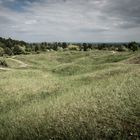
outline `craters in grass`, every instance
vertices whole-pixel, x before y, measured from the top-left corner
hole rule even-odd
[[[68,57],[65,57],[65,59],[61,57],[60,57],[56,59],[58,60],[57,61],[61,63],[71,63],[72,61],[72,59]]]
[[[108,70],[110,71],[103,72],[101,76],[104,76],[102,75],[107,76],[113,76],[121,74],[125,74],[129,71],[127,69],[115,68],[117,69]]]
[[[55,91],[50,92],[48,91],[42,91],[41,94],[40,94],[35,98],[41,99],[45,99],[51,97],[55,97],[61,94],[59,92],[58,90]]]
[[[83,53],[71,51],[70,52],[66,52],[66,53],[62,55],[62,53],[57,59],[57,61],[61,63],[71,63],[77,61],[79,59],[84,58],[90,55],[89,53]]]
[[[68,139],[82,140],[93,139],[139,139],[140,135],[139,126],[139,90],[139,65],[130,65],[115,63],[112,62],[118,62],[124,59],[124,55],[119,58],[119,53],[112,55],[108,52],[103,52],[93,52],[89,53],[83,52],[75,52],[71,53],[67,52],[63,52],[58,54],[54,52],[46,55],[39,54],[40,58],[36,55],[23,57],[24,62],[28,63],[33,66],[25,70],[14,70],[1,75],[0,92],[0,139],[10,139],[8,140],[17,139],[28,139],[32,140],[36,139],[40,140],[47,139],[59,139],[63,140]],[[122,122],[119,118],[123,118]],[[125,57],[131,56],[129,54]],[[126,79],[126,81],[121,81]]]
[[[79,80],[85,85],[86,84],[91,84],[93,82],[94,78],[95,77],[89,76],[85,77],[84,77]]]
[[[17,101],[14,97],[7,100],[4,100],[6,101],[1,103],[0,101],[0,113],[6,113],[10,111],[10,110],[14,110],[22,107],[26,105],[29,105],[34,102],[41,102],[39,101],[44,100],[56,97],[59,95],[60,95],[58,91],[56,90],[57,91],[52,91],[52,92],[45,90],[47,91],[43,91],[39,93],[33,94],[24,94],[24,95],[20,97],[16,97],[19,99]]]
[[[76,75],[85,74],[91,72],[93,72],[105,69],[111,67],[115,66],[113,65],[108,65],[104,64],[100,65],[87,65],[89,66],[82,64],[84,65],[73,63],[69,64],[63,64],[54,68],[52,71],[53,73],[58,74],[62,76],[69,76]]]
[[[82,73],[86,72],[87,70],[85,66],[73,64],[69,64],[67,65],[63,65],[59,66],[51,71],[54,73],[59,74],[65,76],[69,76]]]
[[[83,86],[83,84],[86,85],[94,83],[92,82],[97,82],[97,80],[105,80],[112,77],[120,74],[124,74],[128,72],[127,69],[124,70],[117,68],[116,69],[108,70],[95,73],[97,74],[91,73],[91,75],[83,76],[78,79],[74,80],[78,83],[82,83]]]
[[[128,72],[126,68],[125,70],[118,68],[110,70],[109,70],[98,75],[99,74],[95,75],[95,77],[93,78],[98,79],[104,79],[112,77],[118,75],[122,74],[126,74]]]
[[[104,63],[110,63],[119,62],[123,60],[127,59],[131,56],[127,55],[124,55],[121,54],[117,55],[112,55],[106,56],[103,60]]]
[[[131,64],[140,64],[140,55],[139,57],[135,57],[135,58],[129,60],[128,63]]]

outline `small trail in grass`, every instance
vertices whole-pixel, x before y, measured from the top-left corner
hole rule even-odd
[[[8,59],[16,62],[21,65],[18,67],[22,68],[26,68],[28,65],[25,63],[19,60],[15,59],[15,57],[11,57],[13,58],[8,58]],[[0,70],[4,71],[8,71],[12,70],[12,68],[2,67],[0,67]]]
[[[6,71],[13,70],[9,68],[0,67],[0,70]]]
[[[19,60],[13,58],[16,58],[14,57],[12,58],[7,58],[9,59],[16,62],[20,64],[20,66],[18,67],[22,68],[26,68],[28,65],[25,63]]]

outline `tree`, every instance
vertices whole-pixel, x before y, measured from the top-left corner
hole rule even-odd
[[[62,43],[62,47],[63,49],[67,48],[67,43],[65,42]]]
[[[25,54],[25,52],[23,48],[19,45],[15,45],[13,49],[13,53],[16,55]]]
[[[44,44],[42,43],[40,47],[41,49],[41,51],[46,51],[46,48]]]
[[[53,50],[57,51],[58,49],[58,45],[56,41],[53,45]]]
[[[126,51],[128,49],[123,45],[119,45],[121,46],[118,46],[116,50],[120,52]]]
[[[138,50],[139,46],[139,44],[135,42],[130,42],[128,45],[128,49],[132,50],[134,52]]]
[[[83,43],[83,47],[84,51],[87,51],[88,47],[89,46],[85,43]]]
[[[39,52],[40,51],[40,47],[37,43],[35,46],[35,52]]]
[[[10,55],[10,56],[14,54],[13,53],[11,49],[7,47],[4,49],[5,53],[5,54]]]
[[[10,38],[8,39],[7,39],[6,43],[6,47],[11,48],[16,44],[16,41],[14,41]]]
[[[92,49],[92,44],[90,42],[88,45],[88,49]]]
[[[6,47],[4,43],[0,42],[0,47],[4,49]]]
[[[4,54],[4,49],[0,47],[0,56],[3,56]]]

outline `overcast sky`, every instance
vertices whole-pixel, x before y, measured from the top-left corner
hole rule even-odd
[[[17,39],[31,42],[52,41],[58,41],[81,42],[118,42],[131,41],[135,40],[136,41],[140,41],[140,0],[0,0],[0,36],[3,37]]]

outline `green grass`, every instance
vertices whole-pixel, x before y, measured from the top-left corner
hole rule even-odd
[[[4,58],[9,66],[10,70],[0,70],[0,140],[89,140],[98,139],[96,140],[105,139],[134,139],[138,140],[140,137],[140,67],[139,60],[140,56],[139,52],[135,53],[127,52],[116,53],[114,54],[109,51],[102,51],[80,52],[50,52],[42,54],[32,55],[23,55],[17,56],[13,59],[21,61],[28,65],[24,68],[20,67],[20,62],[12,60],[8,58]]]

